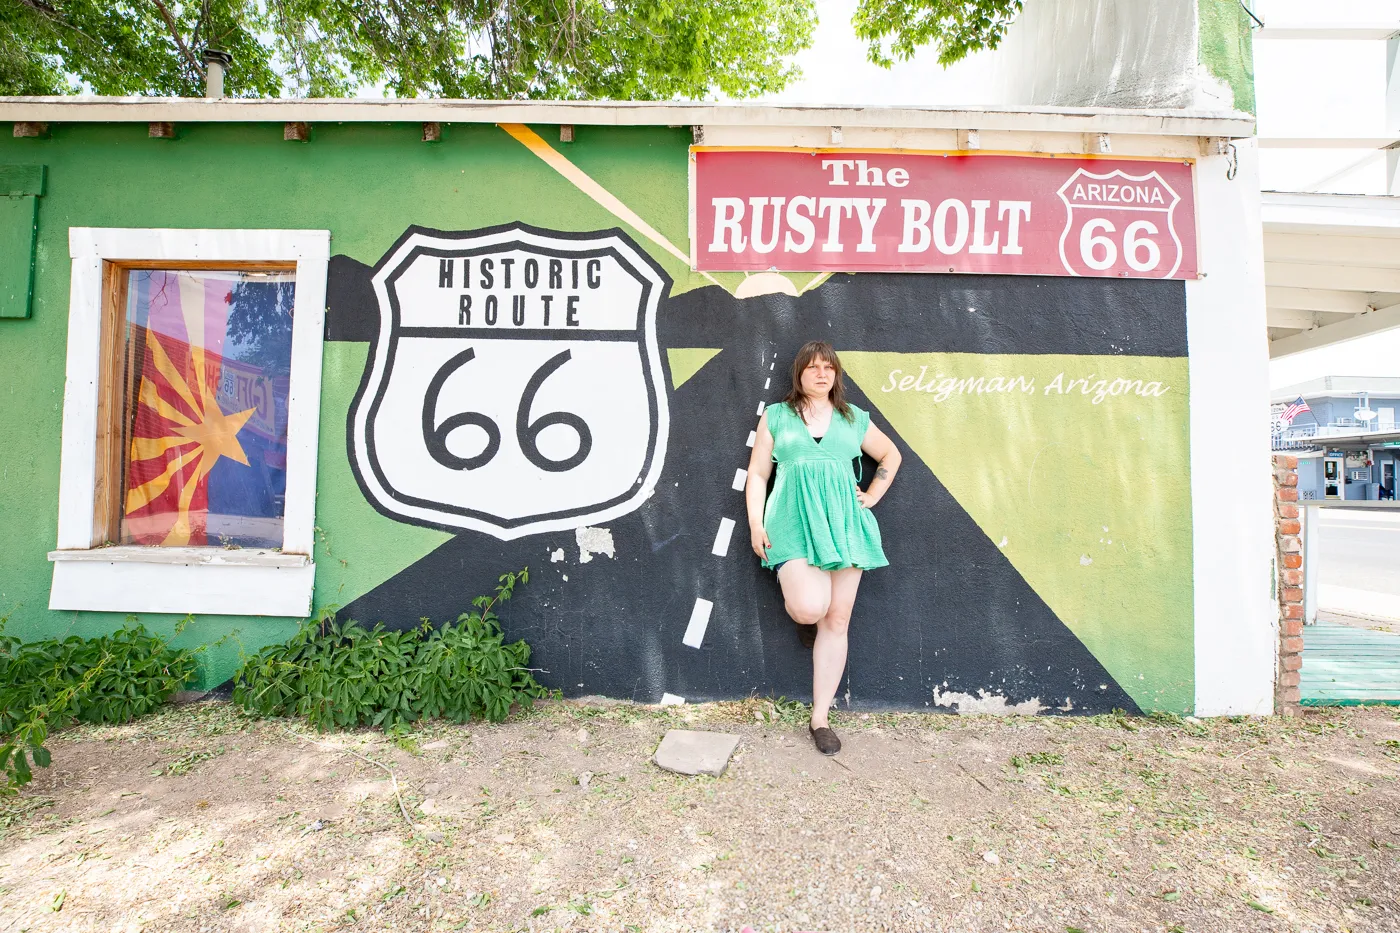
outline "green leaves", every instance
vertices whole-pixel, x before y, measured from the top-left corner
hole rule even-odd
[[[350,96],[360,87],[382,85],[387,95],[480,98],[638,99],[748,97],[780,90],[797,74],[790,57],[809,45],[816,18],[813,0],[392,0],[373,0],[210,0],[111,5],[89,0],[0,3],[0,94],[78,93],[86,87],[101,94],[202,95],[203,66],[198,53],[209,45],[234,55],[224,86],[229,96]]]
[[[165,641],[137,625],[128,625],[113,634],[91,639],[75,637],[24,644],[12,637],[0,635],[0,769],[6,777],[0,793],[12,793],[32,780],[34,767],[48,767],[52,758],[44,745],[52,727],[59,728],[73,720],[95,723],[122,723],[152,711],[191,678],[195,670],[194,652],[170,649]]]
[[[475,719],[504,721],[513,705],[527,706],[548,694],[527,669],[531,649],[522,640],[506,645],[493,607],[509,599],[516,584],[528,582],[528,569],[501,576],[495,595],[473,600],[477,610],[435,629],[426,621],[414,629],[388,632],[380,623],[370,630],[353,621],[338,623],[329,609],[305,625],[288,643],[269,647],[247,661],[235,676],[234,702],[265,716],[305,716],[319,731],[365,725],[390,729],[425,718],[444,718],[463,723]]]
[[[868,59],[888,69],[896,59],[908,60],[924,45],[933,44],[938,51],[938,62],[945,67],[980,49],[995,49],[1023,5],[1023,0],[861,0],[852,21],[857,37],[868,42]]]

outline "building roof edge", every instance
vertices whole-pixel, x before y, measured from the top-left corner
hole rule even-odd
[[[234,99],[72,96],[68,97],[0,97],[0,120],[20,122],[364,122],[557,123],[587,125],[819,126],[1091,132],[1128,135],[1249,137],[1254,134],[1255,118],[1243,112],[1176,109],[1069,108],[1017,106],[939,107],[815,105],[811,104],[571,101],[500,101],[445,99]]]

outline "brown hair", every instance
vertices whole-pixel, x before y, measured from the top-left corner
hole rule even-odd
[[[807,404],[807,398],[801,386],[801,375],[814,359],[820,359],[831,365],[835,371],[835,378],[829,394],[829,398],[835,411],[848,421],[852,421],[854,417],[851,407],[845,398],[844,383],[844,370],[832,345],[824,341],[809,341],[798,350],[793,362],[791,372],[791,388],[783,401],[800,417]]]

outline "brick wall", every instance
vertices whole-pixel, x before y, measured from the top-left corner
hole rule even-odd
[[[1273,459],[1274,471],[1274,507],[1278,576],[1279,630],[1280,638],[1275,693],[1275,711],[1281,715],[1300,715],[1299,676],[1303,643],[1303,589],[1304,573],[1300,513],[1297,488],[1297,457],[1276,455]]]

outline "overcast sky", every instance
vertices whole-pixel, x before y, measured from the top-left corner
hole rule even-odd
[[[935,53],[925,49],[912,60],[884,69],[867,61],[865,44],[856,38],[850,21],[857,7],[857,0],[817,0],[819,22],[812,46],[796,59],[803,72],[801,79],[782,92],[765,99],[792,103],[908,105],[970,105],[994,103],[996,97],[991,82],[990,52],[976,55],[946,71],[938,65]]]

